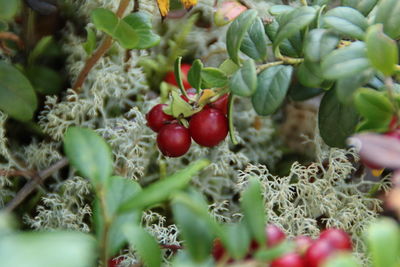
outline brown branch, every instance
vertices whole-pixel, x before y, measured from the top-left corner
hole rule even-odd
[[[25,46],[24,45],[20,37],[17,35],[11,32],[0,32],[0,40],[9,40],[14,41],[21,49]]]
[[[35,174],[33,173],[35,172],[28,170],[0,170],[0,176],[23,176],[28,178],[29,177]]]
[[[74,91],[79,92],[79,90],[82,86],[88,75],[91,70],[102,56],[109,50],[113,42],[112,38],[109,36],[107,36],[102,43],[94,53],[86,62],[84,67],[80,73],[79,74],[72,88]],[[121,18],[129,4],[130,0],[121,0],[120,4],[116,13],[116,14],[119,17]]]
[[[38,185],[44,181],[54,173],[68,164],[68,160],[65,158],[63,158],[48,168],[33,175],[31,180],[27,182],[24,186],[11,201],[7,203],[8,204],[4,207],[4,211],[10,212],[16,208],[29,194],[33,192],[33,191],[36,187]]]

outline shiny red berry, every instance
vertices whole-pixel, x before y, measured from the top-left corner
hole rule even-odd
[[[304,267],[306,266],[305,263],[300,255],[296,253],[288,253],[272,261],[270,267]]]
[[[296,252],[300,254],[301,255],[303,255],[311,245],[313,243],[313,239],[310,238],[310,237],[302,235],[295,237],[293,240],[295,244],[295,246]]]
[[[350,237],[346,232],[341,229],[331,228],[323,231],[320,235],[320,239],[322,239],[328,241],[335,249],[344,250],[352,250],[352,245]]]
[[[328,257],[332,255],[336,250],[335,249],[329,241],[324,239],[318,239],[309,247],[304,257],[305,261],[307,267],[321,267]]]
[[[146,114],[147,124],[153,131],[158,132],[162,126],[171,121],[175,118],[171,116],[164,113],[163,108],[167,105],[163,104],[159,104],[155,106]]]
[[[176,123],[168,124],[163,126],[160,130],[157,137],[157,144],[159,149],[163,155],[170,157],[178,157],[183,155],[189,150],[191,143],[191,138],[188,129],[183,126]]]
[[[192,116],[189,123],[189,128],[190,134],[195,142],[203,146],[208,147],[212,147],[217,145],[224,140],[228,133],[228,120],[221,111],[213,108],[208,108],[201,111]]]
[[[228,253],[224,247],[220,239],[218,238],[216,239],[215,239],[213,243],[212,254],[215,261],[218,262],[224,259],[225,258],[227,253]],[[229,258],[228,263],[234,262],[232,258]]]
[[[121,262],[122,262],[122,258],[112,258],[114,259],[110,259],[108,262],[108,267],[118,267]]]
[[[182,79],[183,85],[185,89],[188,89],[192,87],[189,83],[187,79],[187,75],[192,65],[183,63],[184,64],[181,64]],[[175,78],[175,76],[174,71],[169,71],[168,73],[167,71],[165,78],[164,76],[164,81],[177,87],[178,87],[178,84]]]
[[[286,237],[285,233],[277,226],[273,224],[269,224],[266,228],[267,246],[270,247],[271,247],[275,246],[283,241]]]
[[[229,95],[227,94],[225,94],[222,96],[214,102],[210,103],[209,106],[213,108],[221,110],[224,114],[225,116],[228,112],[228,103]]]

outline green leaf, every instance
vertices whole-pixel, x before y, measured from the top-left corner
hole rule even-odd
[[[295,9],[293,7],[289,5],[273,5],[268,11],[270,14],[274,16],[278,16],[284,13],[289,12]]]
[[[374,121],[384,121],[391,117],[393,113],[394,109],[392,104],[388,98],[387,98],[383,92],[379,92],[368,88],[361,88],[354,94],[354,102],[357,109],[361,115],[369,120]]]
[[[228,119],[229,133],[230,139],[233,145],[237,145],[238,143],[237,139],[235,135],[233,120],[233,116],[234,110],[233,108],[234,104],[234,100],[235,96],[233,94],[229,94],[228,103],[228,113],[227,115]]]
[[[247,31],[243,39],[240,49],[244,54],[257,61],[262,61],[266,59],[267,55],[267,39],[265,33],[263,24],[260,18],[256,18],[250,27]]]
[[[64,150],[68,159],[72,166],[80,172],[84,176],[90,179],[95,184],[103,183],[111,174],[113,170],[113,164],[112,153],[110,148],[103,138],[99,136],[96,132],[90,129],[77,127],[70,127],[66,132],[64,138]]]
[[[359,88],[363,86],[369,82],[373,77],[374,76],[374,72],[372,69],[368,69],[360,73],[352,76],[339,79],[336,83],[336,89],[338,98],[342,103],[349,104],[352,102],[353,98],[353,93]]]
[[[358,2],[355,8],[361,12],[364,16],[366,16],[371,12],[378,2],[378,0],[359,0],[356,2]]]
[[[251,237],[248,230],[246,225],[242,222],[232,224],[227,224],[223,226],[223,230],[224,234],[222,236],[222,241],[224,246],[227,250],[230,256],[237,260],[243,259],[247,255],[251,241]]]
[[[27,266],[32,267],[56,266],[59,267],[81,267],[94,266],[96,261],[96,252],[95,254],[96,245],[95,240],[89,235],[82,233],[68,231],[70,232],[29,232],[14,234],[3,236],[0,240],[0,254],[2,266],[25,267]]]
[[[318,123],[320,134],[325,143],[331,147],[346,148],[346,139],[354,133],[356,126],[359,121],[359,116],[355,108],[351,105],[346,105],[340,102],[337,97],[336,90],[330,89],[323,97],[320,106],[318,116]]]
[[[387,218],[382,218],[376,222],[371,225],[368,229],[365,237],[370,254],[371,259],[374,267],[392,267],[399,266],[400,258],[399,260],[400,242],[400,233],[399,228],[397,223],[391,219]]]
[[[174,174],[148,186],[139,193],[132,198],[127,201],[120,207],[119,212],[126,212],[135,209],[141,209],[152,206],[156,204],[160,203],[168,199],[172,196],[178,191],[184,188],[188,185],[192,178],[192,176],[210,164],[209,160],[203,159],[195,162],[191,164],[187,167],[179,171]]]
[[[400,16],[397,14],[400,14],[400,1],[396,0],[381,0],[379,2],[375,18],[375,23],[382,23],[384,28],[384,32],[393,39],[397,40],[400,36]]]
[[[227,75],[231,75],[239,69],[240,67],[236,64],[230,59],[226,59],[224,62],[223,61],[219,67],[219,69],[223,71]]]
[[[300,55],[299,56],[297,49],[291,43],[288,39],[284,39],[280,45],[280,52],[284,55],[292,57],[299,57]],[[272,22],[266,25],[265,26],[265,31],[268,37],[271,41],[275,41],[276,35],[279,29],[279,24],[276,19],[272,21]]]
[[[90,55],[92,54],[96,47],[96,35],[94,31],[87,27],[86,26],[87,38],[86,42],[82,44],[83,47],[87,54]]]
[[[292,73],[293,69],[291,66],[286,66],[281,65],[277,66],[273,66],[265,70],[258,75],[257,89],[255,93],[252,97],[252,103],[255,110],[259,115],[269,115],[275,112],[279,107],[282,103],[285,97],[289,87]]]
[[[315,18],[317,14],[315,8],[303,6],[295,9],[292,11],[283,14],[280,20],[279,30],[276,35],[274,42],[274,48],[278,47],[282,42],[283,40],[288,38],[292,36],[310,24]]]
[[[336,7],[336,8],[329,10],[323,17],[324,26],[331,28],[340,33],[348,37],[352,37],[360,40],[364,39],[365,32],[368,26],[368,23],[366,19],[360,12],[355,9],[348,7]]]
[[[227,85],[228,81],[228,79],[225,73],[221,70],[217,68],[207,67],[208,68],[203,68],[201,71],[201,77],[205,87],[208,88],[223,87]]]
[[[298,80],[302,85],[313,88],[317,88],[321,87],[321,86],[324,81],[324,79],[322,75],[321,68],[319,63],[314,63],[307,60],[300,64],[300,65],[297,70],[297,76]]]
[[[239,51],[244,38],[248,30],[257,17],[257,11],[253,10],[247,10],[239,15],[231,24],[227,32],[226,41],[227,49],[229,56],[234,63],[239,64]]]
[[[194,108],[187,102],[183,99],[181,94],[178,94],[178,92],[174,90],[171,94],[171,103],[164,110],[165,113],[174,117],[177,118],[182,115],[185,117],[189,117],[201,110],[197,109],[199,108]]]
[[[146,266],[151,267],[157,267],[161,266],[161,261],[162,259],[161,254],[161,250],[156,240],[147,232],[142,228],[138,226],[130,225],[125,225],[123,230],[125,234],[127,239],[132,246],[145,264]]]
[[[383,28],[382,24],[372,25],[369,29],[366,36],[367,54],[372,66],[382,73],[386,76],[392,76],[396,69],[396,64],[398,64],[398,50],[396,42],[389,37],[383,33]]]
[[[21,5],[19,0],[0,0],[0,19],[3,20],[11,20],[17,13]]]
[[[322,69],[323,76],[327,79],[331,79],[333,80],[342,78],[349,77],[362,72],[371,67],[366,54],[366,48],[365,43],[361,42],[355,42],[349,46],[341,49],[336,50],[332,52],[324,58],[321,65]]]
[[[355,259],[350,253],[346,253],[342,252],[332,257],[329,257],[327,261],[323,266],[326,267],[358,267],[360,266]]]
[[[181,90],[182,94],[186,96],[186,91],[184,87],[182,78],[183,76],[181,66],[182,57],[177,57],[174,64],[174,73],[175,79],[177,83],[180,90]]]
[[[205,220],[201,217],[198,217],[196,213],[188,206],[178,201],[174,201],[172,208],[175,220],[178,226],[185,243],[185,247],[188,251],[194,261],[200,263],[204,262],[209,258],[214,238],[214,234],[210,225],[209,220]],[[191,192],[191,203],[204,211],[207,211],[207,206],[201,194],[196,192]]]
[[[34,64],[34,63],[41,55],[45,53],[54,40],[52,36],[46,36],[42,38],[41,38],[35,46],[31,53],[29,54],[28,59],[28,64],[30,65]]]
[[[285,241],[281,242],[277,245],[271,248],[258,249],[254,255],[254,258],[260,261],[271,261],[283,255],[294,251],[295,247],[293,243],[285,240]]]
[[[107,179],[102,189],[102,193],[98,194],[95,205],[94,215],[97,237],[100,243],[104,236],[104,222],[105,220],[104,215],[111,219],[111,224],[109,227],[107,240],[108,242],[108,252],[110,258],[115,255],[127,241],[126,237],[123,231],[123,226],[128,223],[131,224],[139,224],[141,217],[141,210],[133,210],[127,214],[117,215],[117,212],[122,203],[135,196],[141,191],[141,187],[137,182],[118,176],[107,177]],[[104,198],[103,202],[105,206],[105,210],[104,210],[99,198]]]
[[[47,67],[38,65],[35,65],[30,67],[26,70],[28,78],[30,79],[34,88],[38,93],[43,94],[57,94],[61,89],[63,85],[63,80],[59,72],[54,71],[54,70]]]
[[[231,78],[229,82],[229,87],[232,93],[236,95],[243,96],[250,96],[254,94],[256,90],[257,86],[257,78],[256,67],[254,61],[250,59],[244,62],[242,68],[235,72],[235,73]]]
[[[139,45],[139,34],[125,21],[120,19],[111,11],[107,9],[101,8],[97,8],[92,11],[91,17],[94,24],[96,28],[106,33],[118,41],[121,46],[126,49],[130,49],[134,48]]]
[[[192,65],[187,75],[187,79],[191,86],[192,85],[197,91],[198,92],[200,92],[201,86],[201,72],[203,68],[203,64],[202,64],[201,60],[197,59],[192,63]]]
[[[322,29],[314,29],[307,34],[305,40],[304,48],[304,52],[306,59],[312,62],[318,62],[322,60],[326,56],[336,48],[339,42],[339,37],[334,33],[328,30]]]
[[[160,36],[152,32],[152,28],[151,19],[146,13],[142,12],[137,12],[129,14],[122,20],[127,23],[138,35],[138,43],[132,48],[139,49],[145,49],[150,48],[157,45],[160,41]]]
[[[244,216],[243,219],[248,228],[251,235],[251,238],[256,240],[261,247],[265,246],[266,242],[265,227],[266,218],[264,202],[262,195],[260,182],[255,178],[250,178],[248,186],[242,194],[240,204],[241,210]]]
[[[288,95],[293,101],[303,101],[309,99],[322,93],[326,91],[320,88],[312,88],[306,87],[298,83],[295,84],[290,87]]]
[[[4,62],[0,61],[0,109],[5,112],[10,116],[18,120],[22,121],[26,121],[31,120],[35,111],[37,107],[37,100],[36,95],[32,86],[29,81],[21,72],[11,65]]]

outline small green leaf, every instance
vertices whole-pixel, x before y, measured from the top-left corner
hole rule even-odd
[[[18,120],[22,121],[26,121],[31,120],[35,111],[37,107],[37,98],[33,88],[29,81],[21,72],[11,65],[4,62],[0,61],[0,109],[5,112],[10,116]]]
[[[358,74],[352,76],[339,79],[336,83],[336,89],[338,98],[342,103],[349,104],[352,102],[353,98],[353,93],[359,88],[363,86],[369,82],[373,77],[374,76],[374,72],[372,69],[368,69]]]
[[[28,78],[30,79],[34,88],[38,93],[43,94],[57,94],[61,89],[63,85],[63,81],[61,76],[59,72],[57,72],[50,68],[43,66],[35,65],[30,67],[26,70]]]
[[[310,7],[303,6],[295,9],[289,12],[283,14],[279,22],[279,29],[276,35],[274,42],[274,48],[278,47],[281,44],[283,40],[288,38],[292,36],[310,24],[315,18],[317,13],[314,8]]]
[[[398,64],[398,50],[396,42],[389,37],[383,33],[383,28],[382,24],[372,25],[369,29],[366,36],[367,54],[372,66],[382,73],[386,76],[390,76],[394,73],[396,68],[396,64]]]
[[[182,97],[182,95],[178,94],[174,89],[171,94],[171,102],[168,107],[165,108],[164,111],[166,114],[171,115],[176,118],[178,118],[181,114],[185,117],[189,117],[194,114],[201,110],[193,108],[188,102],[186,102]]]
[[[292,57],[299,57],[300,55],[299,56],[297,49],[291,43],[288,39],[284,39],[286,40],[283,40],[279,47],[280,49],[281,54]],[[269,39],[273,42],[279,29],[279,24],[277,20],[273,20],[272,22],[266,25],[265,26],[265,31]]]
[[[114,32],[118,25],[119,20],[117,16],[111,11],[107,9],[102,8],[98,8],[93,10],[91,15],[93,23],[96,27],[99,30],[103,31],[112,36],[113,36]]]
[[[195,162],[190,165],[184,169],[179,171],[174,174],[148,186],[135,196],[127,201],[120,207],[119,212],[127,212],[134,209],[140,209],[152,206],[162,202],[168,199],[172,196],[178,191],[186,187],[192,178],[192,176],[211,163],[207,160],[203,159]]]
[[[304,51],[306,59],[313,62],[319,62],[327,55],[335,49],[339,42],[339,37],[334,33],[328,30],[322,29],[315,29],[310,31],[306,36],[304,47]]]
[[[290,87],[288,95],[293,101],[303,101],[309,99],[322,93],[326,91],[320,88],[311,88],[300,85],[302,84],[296,83]]]
[[[28,64],[30,65],[34,64],[37,59],[44,53],[45,53],[54,40],[52,36],[46,36],[42,38],[41,38],[39,42],[37,43],[32,51],[29,55],[28,60]]]
[[[184,87],[182,78],[183,76],[181,66],[182,57],[177,57],[174,64],[174,73],[175,79],[178,85],[178,86],[184,96],[185,95],[187,98],[187,94],[186,91]]]
[[[371,12],[378,2],[378,0],[359,0],[356,2],[358,2],[355,8],[361,12],[364,16],[366,16]]]
[[[146,13],[142,12],[137,12],[129,14],[122,20],[127,23],[138,35],[138,43],[132,48],[139,49],[145,49],[150,48],[157,45],[160,41],[160,36],[152,32],[152,28],[151,19]]]
[[[325,26],[331,28],[340,33],[348,37],[352,37],[360,40],[364,39],[365,32],[368,26],[367,20],[360,12],[355,9],[348,7],[337,7],[330,10],[323,16],[323,21]]]
[[[223,71],[227,75],[231,75],[239,69],[240,67],[236,64],[230,59],[226,59],[224,62],[223,61],[219,67],[219,69]]]
[[[326,267],[360,267],[360,266],[355,259],[350,253],[342,253],[344,252],[337,254],[334,256],[333,257],[329,257],[327,261],[323,266]]]
[[[374,267],[392,267],[399,266],[400,258],[399,259],[400,243],[400,233],[399,228],[397,223],[391,219],[387,218],[382,218],[376,222],[371,225],[368,229],[365,237],[370,254],[371,259]]]
[[[355,42],[349,46],[341,49],[336,50],[332,52],[324,58],[321,65],[322,69],[323,76],[327,79],[331,79],[333,80],[342,78],[349,77],[362,72],[371,67],[366,54],[366,48],[365,43],[361,42]]]
[[[0,0],[0,19],[3,20],[11,20],[17,13],[21,5],[20,4],[20,0]]]
[[[354,94],[354,102],[357,109],[362,116],[367,119],[373,121],[384,121],[391,117],[393,113],[394,109],[392,104],[388,98],[387,98],[383,92],[379,92],[368,88],[361,88]]]
[[[321,68],[319,63],[314,63],[307,60],[300,64],[300,65],[297,70],[297,77],[299,82],[306,87],[317,88],[321,87],[321,86],[324,81],[324,79],[322,75]]]
[[[253,23],[247,31],[241,44],[240,49],[244,54],[257,61],[262,61],[266,59],[267,53],[267,39],[265,33],[263,24],[260,18],[256,18]]]
[[[235,72],[235,73],[231,78],[229,82],[229,87],[232,93],[236,95],[243,96],[250,96],[254,94],[256,90],[257,86],[257,78],[256,67],[254,61],[250,59],[244,62],[242,68]]]
[[[264,202],[262,195],[260,182],[255,178],[250,178],[248,186],[242,194],[240,204],[241,210],[244,216],[243,219],[246,224],[251,235],[251,238],[256,240],[261,247],[265,246],[266,242],[265,227],[266,218]]]
[[[94,31],[87,27],[86,26],[87,38],[86,42],[82,44],[83,47],[87,54],[90,55],[92,54],[96,47],[96,35]]]
[[[320,106],[318,116],[318,123],[320,134],[325,143],[331,147],[346,148],[346,139],[354,133],[356,126],[359,121],[359,116],[355,108],[351,105],[346,105],[340,102],[337,97],[336,90],[330,89],[323,97]]]
[[[384,28],[384,32],[393,39],[397,40],[400,36],[400,16],[397,14],[400,14],[400,1],[396,0],[381,0],[378,4],[375,19],[375,23],[382,23]]]
[[[201,72],[203,68],[203,65],[201,61],[202,60],[196,59],[192,64],[187,76],[188,82],[198,91],[196,92],[200,92],[201,86]]]
[[[276,16],[278,16],[284,13],[292,11],[295,8],[289,5],[273,5],[268,11],[271,15]]]
[[[222,236],[222,241],[224,246],[227,250],[230,256],[237,260],[243,259],[248,252],[251,240],[251,237],[248,230],[246,225],[242,222],[238,222],[240,223],[228,224],[224,225],[222,230],[224,233]]]
[[[127,239],[131,245],[135,250],[142,260],[146,266],[151,267],[157,267],[161,266],[161,260],[162,260],[160,247],[154,237],[152,236],[141,227],[127,224],[123,228],[123,230]]]
[[[247,10],[239,15],[231,24],[227,32],[226,41],[227,49],[229,56],[234,63],[239,64],[239,51],[244,38],[247,31],[255,20],[257,16],[257,11],[253,10]]]
[[[113,170],[113,163],[111,150],[107,143],[94,131],[90,129],[77,127],[70,127],[66,132],[64,138],[64,149],[68,159],[73,167],[79,171],[84,176],[90,179],[95,184],[103,183],[111,174]]]
[[[202,83],[204,83],[204,86],[207,88],[223,87],[227,85],[228,81],[228,79],[225,73],[221,70],[217,68],[207,67],[208,68],[203,68],[201,72]]]
[[[265,70],[258,75],[257,89],[255,93],[252,97],[252,103],[255,110],[259,115],[269,115],[275,112],[279,107],[282,103],[285,97],[289,87],[292,73],[293,69],[291,66],[286,66],[281,65],[277,66],[273,66]]]
[[[271,248],[261,249],[257,250],[254,256],[254,258],[260,261],[271,261],[283,255],[294,251],[295,247],[293,243],[289,241],[284,241]]]

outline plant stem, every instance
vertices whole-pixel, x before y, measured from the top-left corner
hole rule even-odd
[[[304,6],[308,6],[307,0],[300,0],[300,3]]]
[[[280,65],[284,63],[283,61],[275,61],[277,62],[272,62],[258,66],[257,69],[257,73],[259,73],[268,68],[274,66]]]
[[[112,222],[112,218],[109,217],[107,213],[106,206],[104,190],[104,188],[98,188],[97,192],[99,192],[98,197],[99,199],[103,217],[104,225],[101,242],[100,245],[100,253],[101,259],[103,262],[104,266],[107,266],[108,258],[108,248],[109,230]]]
[[[15,34],[11,32],[0,32],[0,40],[10,40],[15,42],[18,46],[18,47],[22,49],[24,46],[22,41],[20,37]]]
[[[385,82],[385,86],[387,90],[388,94],[388,96],[394,107],[396,116],[398,118],[400,118],[400,111],[398,103],[396,99],[395,100],[394,92],[394,88],[393,81],[392,77],[388,76],[389,77],[385,77],[384,82]]]
[[[91,70],[102,56],[108,51],[111,46],[113,42],[112,38],[110,36],[106,36],[108,37],[105,37],[102,43],[94,53],[86,62],[84,67],[80,73],[79,74],[72,88],[74,91],[79,92],[79,91]],[[130,0],[121,0],[120,4],[116,13],[117,17],[122,17],[130,2]]]

